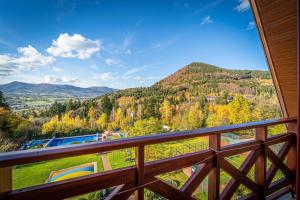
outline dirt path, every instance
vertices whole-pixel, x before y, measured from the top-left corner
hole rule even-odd
[[[101,154],[102,163],[103,165],[104,171],[112,170],[112,168],[109,161],[108,156],[107,154]]]

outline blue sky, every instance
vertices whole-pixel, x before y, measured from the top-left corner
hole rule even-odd
[[[84,87],[95,86],[107,86],[121,89],[130,87],[149,86],[191,62],[204,62],[222,67],[236,69],[253,69],[268,70],[267,65],[248,0],[197,0],[193,1],[183,0],[138,0],[88,0],[84,1],[74,0],[45,1],[33,0],[2,0],[0,4],[0,83],[19,81],[38,83],[44,82],[62,84],[70,84]]]

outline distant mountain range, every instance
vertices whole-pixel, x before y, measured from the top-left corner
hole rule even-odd
[[[0,85],[0,91],[2,91],[8,102],[14,109],[21,109],[35,107],[42,107],[54,102],[56,100],[61,101],[72,98],[82,99],[87,98],[91,98],[99,96],[116,91],[118,90],[112,88],[106,87],[94,87],[84,88],[78,87],[71,85],[47,84],[47,83],[36,84],[20,82],[15,81],[7,84]]]

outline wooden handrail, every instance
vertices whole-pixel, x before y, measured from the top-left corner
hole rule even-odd
[[[294,127],[297,122],[297,118],[284,118],[226,126],[225,126],[170,133],[159,134],[91,144],[78,145],[60,148],[54,148],[35,150],[30,150],[0,154],[0,172],[6,173],[7,169],[11,174],[11,167],[15,165],[74,156],[103,152],[126,148],[136,147],[136,165],[62,181],[34,186],[17,190],[11,190],[11,176],[4,177],[4,179],[0,179],[0,185],[9,186],[0,190],[0,199],[62,199],[103,189],[117,186],[108,199],[126,199],[136,190],[138,191],[137,195],[139,200],[143,200],[143,190],[146,188],[155,192],[166,198],[177,199],[194,199],[191,195],[197,187],[192,184],[199,184],[208,174],[209,192],[209,200],[218,199],[230,199],[234,194],[239,185],[243,184],[253,192],[242,199],[247,199],[256,198],[263,199],[267,196],[276,198],[287,192],[292,191],[290,186],[294,183],[295,168],[293,162],[288,161],[287,165],[282,162],[288,154],[291,157],[295,156],[295,145],[294,141],[296,134]],[[145,163],[144,147],[148,145],[185,139],[204,136],[209,136],[209,149],[158,160]],[[180,190],[167,183],[160,180],[155,176],[188,167],[193,165],[200,165],[200,170],[189,178],[189,179]],[[220,139],[220,134],[239,130],[256,129],[256,139],[231,145],[221,146]],[[250,152],[239,169],[228,162],[225,158],[245,152]],[[287,124],[287,133],[283,133],[275,136],[267,137],[267,127],[280,124]],[[221,168],[233,177],[224,190],[220,193],[220,172]],[[271,183],[278,169],[284,172],[285,177],[273,183]],[[280,143],[284,143],[276,156],[269,147],[269,146]],[[255,180],[249,179],[246,175],[255,164]],[[267,156],[272,162],[271,167],[266,172],[266,160]],[[10,179],[9,185],[5,185],[7,178]]]
[[[55,147],[47,149],[40,149],[20,151],[5,153],[0,153],[0,168],[17,165],[36,162],[56,159],[74,156],[76,156],[115,150],[135,147],[161,143],[192,138],[199,137],[207,136],[217,134],[263,127],[271,126],[279,124],[296,122],[298,118],[283,118],[281,119],[277,119],[246,123],[240,124],[199,129],[177,132],[173,132],[160,134],[156,134],[131,138],[121,139],[110,141],[100,142],[92,144],[85,144],[77,145],[66,147]]]

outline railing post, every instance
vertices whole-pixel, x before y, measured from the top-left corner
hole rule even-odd
[[[258,199],[265,199],[265,192],[266,170],[266,161],[265,144],[262,144],[261,147],[261,152],[255,164],[255,180],[259,187],[259,192],[257,195]],[[263,143],[266,141],[267,137],[267,127],[263,127],[259,128],[256,128],[256,140],[260,141]]]
[[[287,155],[287,167],[293,172],[295,176],[292,177],[296,177],[297,159],[297,154],[296,137],[297,137],[296,135],[295,139],[290,141],[291,143],[292,141],[292,145]],[[288,132],[293,132],[297,133],[297,122],[293,122],[295,123],[289,123],[287,124],[287,128]],[[294,195],[296,191],[294,189],[296,188],[294,187],[293,186],[292,191]],[[296,179],[292,180],[295,186],[295,180]]]
[[[4,168],[0,168],[0,198],[1,198],[3,194],[12,190],[12,167],[6,167]]]
[[[214,167],[210,172],[208,176],[208,200],[219,200],[220,190],[220,159],[218,155],[217,155],[214,160]],[[220,151],[221,146],[220,141],[221,135],[219,134],[209,135],[209,148],[215,151],[216,152]]]
[[[136,147],[136,158],[137,176],[137,186],[139,186],[143,185],[144,181],[144,146],[138,146],[140,147]],[[143,200],[144,198],[144,188],[141,188],[137,190],[135,195],[135,199],[139,200]]]

